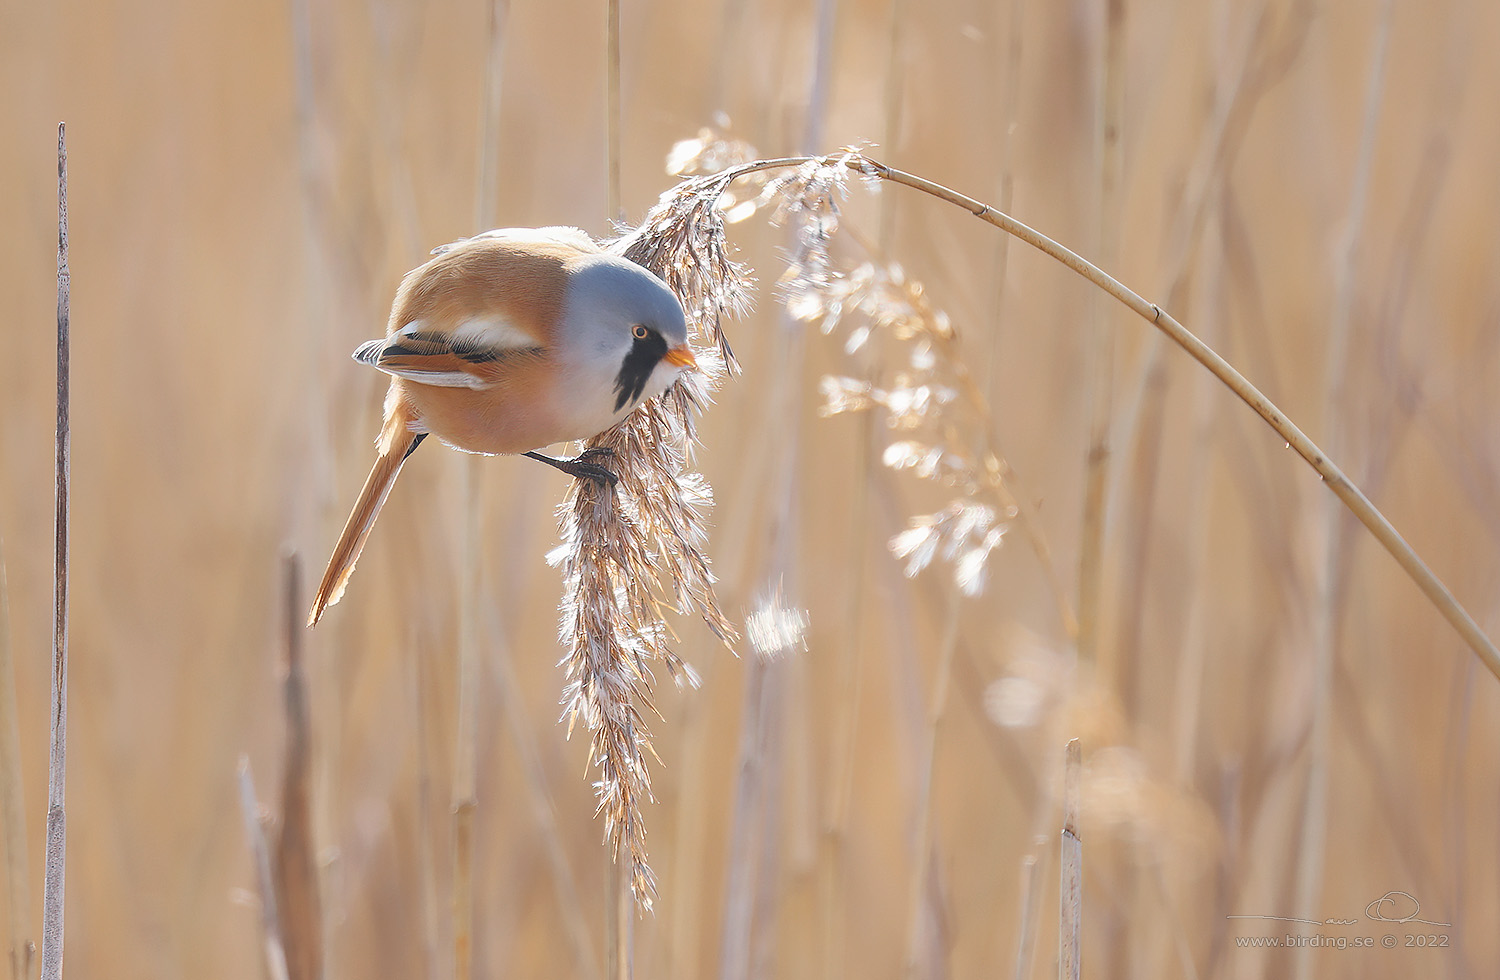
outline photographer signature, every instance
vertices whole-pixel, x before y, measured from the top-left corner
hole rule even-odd
[[[1451,927],[1451,923],[1434,921],[1420,918],[1421,904],[1409,893],[1394,889],[1371,901],[1365,909],[1365,918],[1374,921],[1393,923],[1419,923],[1439,927]],[[1250,919],[1284,921],[1312,925],[1352,925],[1358,923],[1358,919],[1331,918],[1318,920],[1289,916],[1236,914],[1225,916],[1230,919]]]

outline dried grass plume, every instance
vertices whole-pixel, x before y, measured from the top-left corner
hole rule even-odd
[[[738,635],[719,607],[706,548],[706,518],[713,492],[701,475],[691,470],[695,420],[735,361],[722,328],[723,317],[746,308],[749,286],[748,272],[730,257],[725,232],[725,193],[733,175],[688,178],[663,196],[639,228],[625,234],[610,248],[662,277],[681,299],[697,341],[710,347],[697,352],[699,368],[616,426],[589,441],[588,449],[612,451],[617,486],[576,481],[559,510],[561,544],[550,557],[565,576],[559,635],[566,648],[563,705],[570,732],[580,720],[590,733],[591,762],[598,767],[596,793],[608,843],[617,862],[628,862],[627,874],[637,902],[649,909],[656,890],[648,861],[642,807],[652,797],[646,757],[651,751],[646,712],[654,713],[652,662],[663,663],[677,681],[696,684],[696,676],[675,652],[665,613],[696,613],[727,646]]]

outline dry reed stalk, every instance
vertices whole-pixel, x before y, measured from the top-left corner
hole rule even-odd
[[[421,882],[420,896],[424,958],[428,980],[452,975],[446,964],[451,949],[442,942],[442,916],[440,910],[436,829],[431,817],[434,797],[433,766],[429,763],[435,740],[428,730],[439,713],[434,703],[437,697],[433,658],[425,656],[417,643],[412,643],[417,655],[407,658],[415,722],[416,784],[416,831],[417,861]]]
[[[621,863],[606,851],[605,893],[604,897],[606,942],[605,955],[605,980],[630,980],[633,976],[633,904],[629,876],[625,874]]]
[[[1179,785],[1191,784],[1200,746],[1198,735],[1203,691],[1202,684],[1209,653],[1206,637],[1209,620],[1208,605],[1195,597],[1182,603],[1186,610],[1175,675],[1175,777]],[[1187,526],[1190,554],[1186,581],[1201,585],[1213,548],[1208,495],[1204,492],[1216,446],[1224,449],[1218,456],[1235,463],[1239,458],[1231,447],[1213,439],[1220,422],[1212,397],[1213,388],[1201,374],[1193,387],[1194,448],[1189,451],[1190,465]],[[1201,302],[1220,294],[1218,276],[1226,277],[1232,287],[1239,278],[1254,281],[1253,260],[1234,202],[1232,187],[1223,181],[1217,210],[1220,258],[1209,270],[1216,282],[1200,290]],[[1248,289],[1247,308],[1260,309],[1260,296]],[[1228,6],[1227,0],[1221,0],[1215,7],[1215,20],[1223,20]],[[1226,64],[1231,60],[1221,31],[1219,61]],[[1267,516],[1261,526],[1272,526],[1277,522]],[[1222,292],[1227,297],[1233,289]],[[1261,322],[1252,315],[1251,322]]]
[[[1310,919],[1321,895],[1328,828],[1332,729],[1334,663],[1337,656],[1342,528],[1342,511],[1334,500],[1323,500],[1318,524],[1323,547],[1312,641],[1312,726],[1306,800],[1300,826],[1294,915]],[[1371,46],[1361,131],[1335,275],[1335,301],[1330,320],[1325,369],[1323,417],[1325,444],[1338,453],[1346,449],[1342,422],[1348,376],[1349,336],[1357,284],[1356,269],[1357,250],[1363,234],[1381,108],[1383,101],[1393,2],[1381,0]],[[1304,980],[1312,974],[1312,960],[1307,949],[1294,953],[1297,977]]]
[[[1380,739],[1389,733],[1370,718],[1355,675],[1344,663],[1336,660],[1334,684],[1342,728],[1369,782],[1371,793],[1381,804],[1380,816],[1388,828],[1393,851],[1398,858],[1403,881],[1411,883],[1413,892],[1439,893],[1440,863],[1427,848],[1428,836],[1420,828],[1420,819],[1409,804],[1412,794],[1410,788],[1391,767],[1390,760],[1400,751],[1393,742],[1400,739]]]
[[[284,689],[287,735],[282,782],[281,817],[274,855],[276,906],[289,980],[314,980],[323,976],[323,922],[318,883],[317,855],[312,824],[311,786],[312,746],[309,707],[303,653],[305,631],[301,628],[301,568],[297,555],[290,555],[285,561],[286,637],[286,674]]]
[[[1193,416],[1195,420],[1187,496],[1188,506],[1183,522],[1189,544],[1184,580],[1201,586],[1211,562],[1214,546],[1211,533],[1214,527],[1208,487],[1210,465],[1222,443],[1214,439],[1219,423],[1211,382],[1201,375],[1194,390]],[[1205,601],[1186,600],[1186,619],[1176,661],[1175,682],[1175,776],[1180,785],[1192,785],[1194,765],[1201,747],[1198,736],[1202,706],[1203,684],[1210,648],[1208,633],[1209,613]]]
[[[621,221],[624,217],[621,175],[621,66],[619,0],[606,0],[606,61],[605,76],[606,98],[606,188],[607,208],[612,220]]]
[[[760,570],[762,596],[746,619],[746,633],[753,651],[745,685],[732,819],[728,843],[729,863],[724,904],[719,973],[721,980],[738,980],[760,974],[757,963],[773,941],[774,917],[765,914],[777,884],[777,840],[780,835],[784,721],[789,687],[801,679],[782,658],[805,647],[806,616],[783,600],[785,583],[796,575],[799,520],[801,381],[805,369],[806,337],[795,317],[783,310],[766,428],[779,434],[770,447],[770,478],[764,514],[771,527],[768,554]],[[827,267],[827,243],[833,227],[826,198],[810,202],[794,201],[774,219],[792,227],[792,258],[788,275],[818,279]],[[831,30],[831,12],[827,3],[819,4],[819,41],[813,90],[815,101],[826,86],[827,35]],[[817,111],[809,114],[808,130],[815,128]]]
[[[703,937],[708,930],[703,914],[704,868],[708,827],[709,790],[706,775],[710,766],[708,726],[709,712],[701,698],[685,700],[680,727],[681,758],[677,761],[678,785],[674,840],[674,873],[671,885],[675,905],[668,938],[669,976],[673,980],[691,980],[699,975],[698,961]],[[712,686],[712,664],[707,664],[704,673],[705,686]]]
[[[500,150],[500,119],[504,74],[504,49],[510,0],[491,0],[489,7],[487,46],[485,66],[485,84],[481,101],[480,138],[479,155],[476,173],[475,228],[476,233],[492,228],[496,216],[498,187],[497,178]]]
[[[1447,824],[1443,835],[1445,843],[1440,865],[1451,870],[1449,888],[1445,896],[1447,909],[1457,911],[1467,896],[1468,816],[1471,812],[1464,771],[1472,735],[1475,665],[1471,661],[1456,665],[1451,685],[1444,758],[1448,760],[1439,797],[1442,801]],[[1466,930],[1459,929],[1454,938],[1461,957],[1467,955],[1469,943]]]
[[[1061,842],[1059,911],[1059,977],[1063,980],[1079,980],[1081,969],[1082,905],[1082,847],[1079,829],[1082,773],[1080,739],[1074,738],[1067,743],[1064,764],[1063,821],[1060,834]]]
[[[241,813],[255,871],[260,908],[266,971],[272,980],[290,980],[286,953],[281,934],[281,924],[264,817],[256,798],[248,757],[242,755],[238,767],[238,784]]]
[[[863,687],[863,653],[867,644],[866,602],[866,566],[871,478],[874,474],[871,450],[875,434],[873,414],[864,413],[859,420],[852,469],[856,477],[848,495],[850,553],[845,562],[849,592],[841,632],[845,639],[837,654],[835,690],[841,693],[835,700],[829,786],[824,817],[819,875],[824,979],[833,980],[843,973],[841,914],[843,904],[840,899],[845,879],[844,851],[850,813],[858,743],[859,713]],[[886,227],[885,211],[894,207],[889,195],[881,201],[882,227]]]
[[[69,500],[70,480],[70,280],[68,241],[67,162],[64,123],[58,125],[57,359],[55,447],[54,598],[50,726],[41,973],[42,980],[60,980],[64,949],[64,896],[66,845],[66,811],[65,806],[67,725]]]
[[[36,953],[29,912],[30,891],[25,824],[24,792],[20,761],[19,722],[10,632],[9,595],[3,549],[0,545],[0,815],[3,819],[3,840],[9,925],[11,944],[8,954],[12,980],[29,980]]]
[[[1020,871],[1020,916],[1016,934],[1016,951],[1013,980],[1027,980],[1031,977],[1040,919],[1039,914],[1043,889],[1042,882],[1042,860],[1046,839],[1042,837],[1022,860]]]
[[[452,825],[452,888],[451,903],[454,933],[454,977],[465,980],[473,976],[473,935],[475,923],[473,884],[473,852],[477,804],[477,752],[479,657],[478,619],[479,613],[479,542],[483,540],[479,505],[481,473],[476,456],[460,461],[464,476],[462,525],[465,529],[461,549],[459,629],[457,684],[457,720],[450,805]]]
[[[901,49],[902,32],[905,26],[905,0],[891,0],[884,96],[884,153],[888,159],[898,159],[898,144],[903,116],[903,87],[904,77]],[[880,200],[878,242],[882,251],[888,251],[894,238],[897,203],[888,196]]]
[[[289,0],[289,17],[303,257],[308,267],[310,313],[300,335],[311,350],[327,349],[334,340],[334,325],[359,307],[358,290],[348,287],[354,272],[337,258],[348,251],[336,248],[335,195],[323,144],[326,128],[320,112],[318,66],[324,53],[315,42],[311,0]],[[312,762],[314,839],[332,840],[338,804],[343,702],[338,693],[337,662],[330,657],[313,660],[309,688],[322,726]],[[318,503],[314,513],[344,518],[332,491],[335,461],[330,422],[335,403],[327,372],[314,371],[309,375],[303,426],[311,442],[305,458],[310,470],[303,482],[316,491]],[[344,907],[345,889],[339,863],[322,869],[320,899],[329,919],[337,922]],[[322,967],[331,977],[339,974],[339,930],[333,928],[323,936]],[[398,118],[398,112],[381,113],[381,120]],[[331,358],[319,358],[319,363],[332,363]],[[339,623],[336,632],[349,628]]]
[[[1111,458],[1110,431],[1113,416],[1114,330],[1104,319],[1114,311],[1106,311],[1097,293],[1090,298],[1087,354],[1089,379],[1088,436],[1078,572],[1078,657],[1092,664],[1097,658],[1109,476]],[[1105,22],[1099,124],[1098,245],[1101,264],[1108,268],[1117,264],[1122,202],[1123,153],[1122,149],[1125,19],[1124,0],[1104,0]],[[1002,199],[1001,209],[1009,209]]]
[[[802,522],[802,421],[808,334],[785,302],[779,312],[765,429],[776,434],[768,443],[768,485],[761,517],[770,525],[768,547],[757,575],[759,597],[744,623],[754,656],[750,667],[758,682],[746,684],[737,764],[745,776],[735,783],[720,957],[720,980],[763,975],[777,941],[778,918],[772,910],[780,900],[781,838],[789,830],[792,867],[808,862],[816,838],[810,820],[810,773],[804,753],[787,754],[786,744],[807,745],[806,662],[795,654],[806,651],[806,614],[785,596],[798,596]],[[805,198],[782,197],[771,221],[787,228],[790,257],[783,284],[805,279],[821,281],[828,267],[828,244],[836,222],[829,199],[810,194]],[[837,4],[832,0],[817,0],[807,103],[800,142],[804,148],[820,145],[832,80],[834,33]],[[792,806],[783,805],[783,793],[791,795]]]
[[[467,456],[460,465],[464,476],[459,608],[456,742],[451,793],[452,847],[452,906],[454,937],[454,978],[464,980],[473,976],[473,939],[475,916],[473,883],[474,839],[477,810],[478,720],[480,577],[479,541],[483,540],[480,503],[481,487],[480,459]],[[508,0],[492,0],[489,10],[484,92],[481,99],[480,144],[476,170],[475,233],[491,228],[495,220],[506,15]]]
[[[907,978],[917,978],[922,951],[927,889],[931,854],[935,846],[932,828],[932,792],[939,732],[946,712],[954,658],[958,645],[961,591],[955,587],[948,589],[948,606],[940,649],[938,670],[933,683],[926,728],[923,733],[923,748],[918,757],[919,765],[915,803],[912,867],[908,896],[908,921],[904,973]]]
[[[1221,442],[1214,437],[1218,419],[1217,387],[1210,376],[1198,372],[1190,381],[1190,425],[1187,474],[1182,484],[1187,503],[1178,516],[1185,540],[1184,582],[1191,583],[1182,600],[1184,623],[1174,659],[1176,743],[1176,766],[1173,771],[1178,787],[1193,786],[1192,763],[1198,758],[1197,725],[1203,692],[1203,680],[1211,644],[1206,641],[1210,604],[1201,597],[1206,569],[1210,568],[1214,545],[1211,533],[1215,526],[1209,482]],[[1181,949],[1181,921],[1174,916],[1155,916],[1134,925],[1120,946],[1134,948],[1133,974],[1161,975],[1169,946]],[[1149,871],[1132,859],[1124,875],[1132,892],[1127,907],[1166,906],[1166,885],[1158,865],[1151,862]],[[1222,261],[1205,259],[1200,288],[1195,291],[1194,314],[1207,325],[1222,324],[1224,311],[1213,306],[1221,295]]]
[[[419,225],[418,206],[410,156],[406,152],[402,96],[412,83],[413,67],[418,61],[422,35],[409,24],[422,13],[419,8],[410,8],[396,0],[367,0],[368,17],[377,39],[374,106],[378,132],[373,154],[384,167],[384,191],[381,203],[391,213],[387,247],[399,258],[422,254],[427,249]],[[498,102],[501,90],[501,71],[487,64],[484,100]],[[490,26],[492,51],[497,31],[502,27],[509,0],[492,0]],[[483,126],[484,115],[481,120],[481,136],[493,147]],[[481,163],[480,174],[487,169]]]
[[[850,815],[857,756],[860,706],[863,692],[863,653],[867,647],[866,584],[866,559],[868,552],[869,486],[874,473],[870,450],[874,437],[874,418],[868,412],[860,419],[852,469],[856,477],[848,499],[850,553],[847,560],[849,595],[843,620],[845,641],[840,648],[836,667],[833,742],[830,752],[830,775],[822,838],[821,897],[824,952],[823,972],[825,980],[832,980],[841,975],[845,959],[838,952],[842,946],[842,932],[838,925],[843,904],[840,899],[845,879],[844,851]]]
[[[1013,134],[1018,124],[1020,71],[1022,51],[1024,0],[1010,0],[1007,53],[1004,62],[1000,119],[1001,146],[997,158],[997,205],[1007,213],[1011,210],[1015,183]],[[1000,236],[996,244],[991,303],[992,336],[987,346],[981,385],[986,400],[990,400],[993,393],[996,361],[1003,337],[1001,330],[1009,262],[1010,236]]]
[[[1244,141],[1256,109],[1268,91],[1284,77],[1296,61],[1313,23],[1311,0],[1295,0],[1278,25],[1275,18],[1277,7],[1269,3],[1262,5],[1239,69],[1227,91],[1219,85],[1218,104],[1188,175],[1180,211],[1183,215],[1167,242],[1166,306],[1175,309],[1186,303],[1194,270],[1194,256],[1210,216],[1214,187],[1222,185]],[[1126,590],[1119,603],[1123,616],[1112,664],[1131,714],[1138,713],[1140,644],[1151,575],[1149,545],[1154,536],[1155,502],[1168,378],[1165,342],[1155,335],[1149,341],[1121,424],[1119,446],[1138,446],[1129,476],[1134,478],[1133,513],[1122,522],[1127,537],[1122,577]]]
[[[871,478],[875,475],[870,451],[874,438],[874,416],[866,412],[859,421],[852,468],[856,478],[848,499],[850,553],[846,561],[849,591],[842,632],[846,639],[839,649],[836,669],[833,740],[830,752],[830,778],[824,818],[820,870],[823,958],[824,980],[834,980],[843,973],[841,914],[844,904],[840,899],[845,882],[845,851],[857,758],[860,705],[863,691],[863,652],[867,649],[866,576]]]
[[[1014,130],[1018,113],[1024,0],[1010,0],[1007,55],[1005,59],[1000,131],[1001,141],[998,163],[999,178],[997,196],[999,208],[1007,214],[1011,210],[1014,190]],[[1027,980],[1031,975],[1040,917],[1042,857],[1046,854],[1035,842],[1032,851],[1023,858],[1020,872],[1019,921],[1017,926],[1014,980]],[[996,358],[1001,346],[1001,325],[1008,274],[1011,235],[1001,235],[997,243],[992,300],[993,335],[988,343],[982,389],[985,401],[992,402]],[[1092,634],[1091,601],[1080,576],[1078,648],[1084,649],[1086,629]],[[1080,560],[1080,570],[1090,567],[1086,549]],[[1085,530],[1084,544],[1087,549],[1088,534]]]
[[[750,976],[751,926],[754,908],[752,876],[754,872],[753,847],[759,814],[763,808],[764,769],[765,695],[768,666],[759,656],[750,658],[745,674],[743,700],[746,711],[741,723],[737,753],[733,811],[727,849],[728,880],[726,886],[722,918],[718,980],[746,980]]]
[[[516,746],[526,778],[526,798],[531,802],[535,824],[541,834],[547,860],[551,868],[558,893],[559,911],[564,920],[568,941],[578,976],[597,976],[601,965],[595,955],[590,927],[585,920],[576,880],[558,825],[554,805],[542,759],[538,754],[534,730],[526,716],[524,702],[516,695],[520,688],[512,657],[505,655],[506,644],[499,655],[490,659],[497,669],[496,685],[499,691],[500,709],[505,718],[508,731]],[[496,605],[489,604],[489,634],[499,636],[501,632]]]

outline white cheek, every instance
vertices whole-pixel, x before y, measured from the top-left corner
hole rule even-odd
[[[645,387],[641,401],[662,394],[682,375],[682,367],[662,361],[654,370]]]

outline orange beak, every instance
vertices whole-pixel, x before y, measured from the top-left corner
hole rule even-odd
[[[687,368],[697,368],[696,359],[690,347],[685,344],[678,347],[669,349],[664,356],[664,361],[677,366]]]

